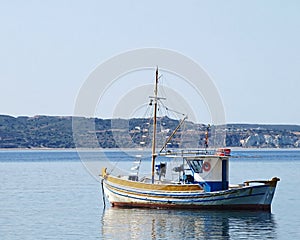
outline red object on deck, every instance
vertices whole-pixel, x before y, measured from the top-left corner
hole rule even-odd
[[[216,155],[221,156],[230,156],[231,150],[232,149],[226,148],[219,148],[218,150],[217,148]]]

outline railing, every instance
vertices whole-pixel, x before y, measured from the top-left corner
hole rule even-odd
[[[217,150],[213,150],[197,149],[193,149],[175,150],[168,150],[164,152],[162,152],[158,155],[165,156],[185,156],[192,155],[196,156],[205,155],[209,155],[226,156],[230,156],[231,151],[227,148],[218,148]]]
[[[276,177],[275,177],[270,180],[255,180],[245,181],[244,184],[245,186],[249,186],[251,182],[252,183],[256,183],[267,184],[278,183],[276,182],[281,180],[280,179]]]

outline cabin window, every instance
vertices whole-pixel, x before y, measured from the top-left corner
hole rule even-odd
[[[191,168],[195,173],[202,173],[203,169],[202,168],[203,164],[203,160],[190,160],[188,161]]]

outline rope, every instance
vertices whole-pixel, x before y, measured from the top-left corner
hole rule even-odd
[[[103,183],[104,179],[102,177],[101,182],[102,195],[104,210],[106,206],[104,191],[104,188]]]

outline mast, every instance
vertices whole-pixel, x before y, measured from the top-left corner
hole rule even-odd
[[[157,92],[158,86],[158,66],[156,69],[155,85],[154,94],[154,106],[153,123],[153,130],[152,147],[152,170],[151,174],[152,178],[152,183],[154,183],[155,163],[155,160],[157,155],[156,154],[155,150],[156,146],[156,137],[157,113],[157,98],[158,90]]]

